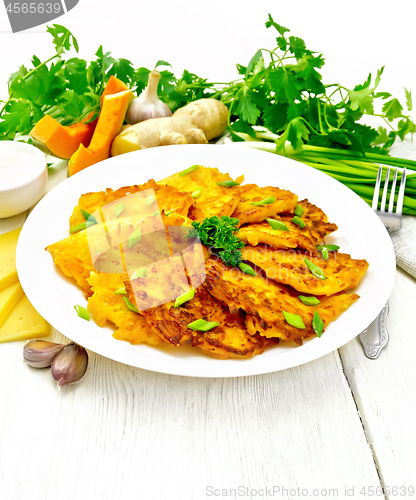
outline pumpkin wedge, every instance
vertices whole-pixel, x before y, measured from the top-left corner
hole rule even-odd
[[[88,146],[93,135],[97,120],[95,120],[89,123],[79,122],[69,126],[63,126],[57,121],[49,115],[44,115],[30,132],[31,137],[43,145],[51,155],[63,159],[70,159],[80,145]]]
[[[112,75],[111,75],[101,96],[101,106],[102,104],[105,96],[129,90],[128,86],[122,81],[116,77]]]
[[[110,95],[104,97],[102,107],[94,133],[88,148],[81,144],[78,149],[72,156],[69,162],[68,175],[70,176],[88,167],[105,159],[109,158],[111,145],[114,139],[119,133],[123,123],[129,105],[134,94],[129,90]]]

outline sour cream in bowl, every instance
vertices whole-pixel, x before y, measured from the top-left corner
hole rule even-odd
[[[45,193],[47,180],[47,167],[45,155],[40,150],[33,146],[28,144],[15,141],[0,141],[0,219],[14,216],[25,211],[37,203]]]

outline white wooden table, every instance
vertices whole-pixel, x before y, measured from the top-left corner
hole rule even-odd
[[[35,371],[23,363],[21,342],[0,345],[0,500],[64,500],[72,498],[90,500],[142,499],[197,500],[208,498],[294,499],[307,498],[414,498],[416,485],[416,434],[414,430],[416,385],[414,312],[416,292],[416,281],[398,268],[387,321],[392,340],[376,362],[365,358],[358,337],[337,351],[306,365],[268,375],[230,379],[201,379],[162,375],[122,365],[90,352],[90,367],[82,383],[57,391],[48,371]],[[274,36],[262,27],[268,11],[295,35],[305,38],[310,48],[323,51],[327,59],[326,80],[364,81],[368,71],[387,63],[384,88],[399,93],[402,85],[416,89],[410,37],[411,17],[405,13],[413,3],[400,1],[388,12],[355,0],[344,6],[342,22],[335,22],[330,0],[316,3],[299,2],[277,7],[275,2],[263,1],[255,8],[233,0],[214,8],[199,0],[194,3],[162,1],[148,7],[125,0],[120,2],[81,0],[79,6],[58,21],[74,31],[82,48],[81,57],[90,57],[101,42],[117,56],[129,58],[137,65],[150,66],[162,58],[171,62],[177,74],[185,67],[211,79],[232,80],[235,62],[245,63],[260,46],[272,47]],[[1,94],[9,74],[34,53],[50,55],[50,42],[42,27],[23,34],[12,35],[0,5]],[[0,233],[24,223],[25,214],[0,223]],[[64,176],[63,170],[50,180],[50,187]],[[56,331],[50,340],[67,340]],[[397,50],[391,48],[394,38],[402,42]],[[227,44],[230,30],[234,40]],[[127,34],[132,44],[120,35]]]

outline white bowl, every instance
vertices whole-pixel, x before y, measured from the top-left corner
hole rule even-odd
[[[25,211],[33,206],[42,198],[45,193],[48,176],[46,158],[44,154],[40,150],[33,146],[25,143],[14,141],[0,141],[0,149],[7,148],[19,152],[31,155],[35,160],[36,165],[30,175],[25,176],[19,184],[11,187],[2,187],[0,178],[0,219],[14,216]]]

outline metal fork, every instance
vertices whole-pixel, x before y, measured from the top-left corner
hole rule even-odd
[[[393,182],[391,187],[388,211],[386,211],[386,202],[389,189],[390,173],[390,166],[387,170],[386,178],[384,184],[380,209],[378,209],[379,197],[383,167],[380,166],[378,172],[372,203],[372,208],[379,217],[389,232],[400,229],[402,225],[402,214],[404,198],[406,177],[406,169],[403,168],[397,200],[396,209],[394,212],[394,205],[398,168],[394,169],[394,175]],[[389,310],[388,300],[377,318],[360,335],[360,339],[364,349],[365,355],[370,359],[377,359],[381,351],[389,341],[389,334],[386,322]]]

